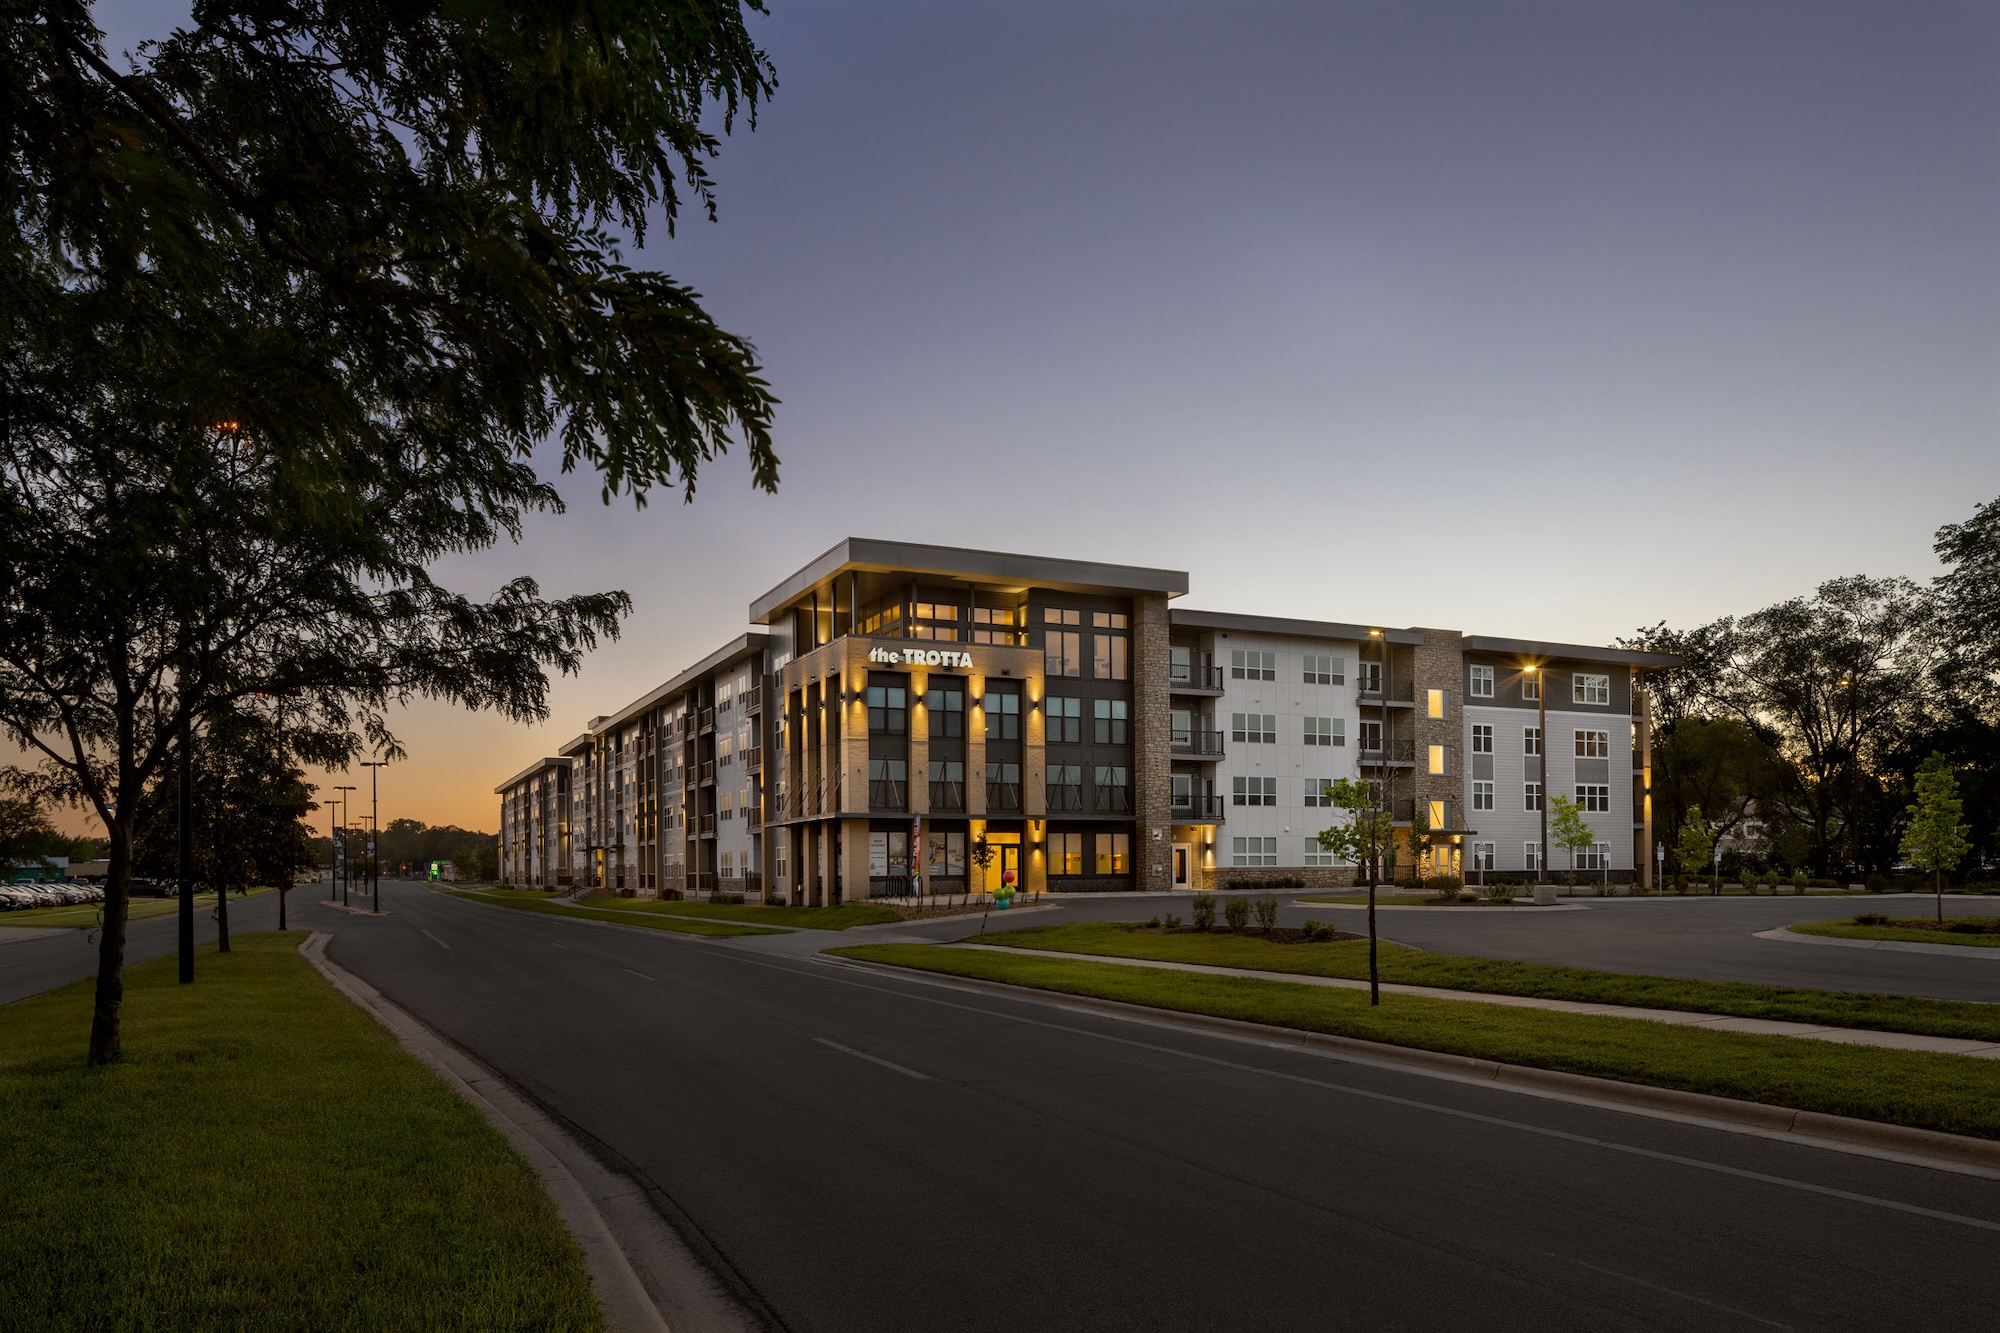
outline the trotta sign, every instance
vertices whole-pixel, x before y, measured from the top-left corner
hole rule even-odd
[[[868,658],[871,663],[912,667],[918,666],[971,667],[971,654],[962,651],[913,648],[896,649],[876,646],[869,651]]]

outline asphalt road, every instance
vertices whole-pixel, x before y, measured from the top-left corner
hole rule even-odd
[[[1965,948],[1966,958],[1756,939],[1756,933],[1801,921],[1844,918],[1861,912],[1927,917],[1933,908],[1930,897],[1897,895],[1859,897],[1663,897],[1565,900],[1581,905],[1580,911],[1541,912],[1526,908],[1443,911],[1427,908],[1377,913],[1380,936],[1431,951],[1645,974],[1991,1002],[2000,1001],[2000,949]],[[1947,896],[1947,916],[2000,913],[2000,900]],[[1357,929],[1358,912],[1319,909],[1312,914],[1347,929]]]
[[[57,933],[0,942],[0,1004],[22,998],[95,974],[98,955],[97,932],[67,928]],[[177,920],[171,915],[128,923],[126,961],[129,966],[176,952]],[[279,902],[274,892],[229,901],[231,934],[276,929]],[[212,946],[217,934],[212,907],[198,908],[195,915],[197,946]],[[289,924],[295,927],[304,924],[298,913],[308,900],[323,895],[325,887],[310,885],[291,891]],[[6,915],[0,915],[0,929],[10,925]]]
[[[703,940],[499,909],[400,887],[380,920],[309,908],[298,915],[334,935],[331,957],[519,1085],[652,1188],[687,1235],[782,1325],[801,1330],[1537,1329],[1989,1329],[1991,1252],[2000,1235],[2000,1183],[1462,1085],[1199,1034],[847,970],[807,955],[828,936]],[[894,926],[846,933],[849,940],[912,934]]]

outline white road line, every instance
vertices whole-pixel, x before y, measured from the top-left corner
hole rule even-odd
[[[623,968],[623,970],[636,977],[649,981],[653,981],[657,979],[629,968]]]
[[[914,1079],[929,1081],[931,1076],[852,1048],[826,1038],[814,1038],[816,1042],[838,1051],[884,1067]]]
[[[841,978],[843,984],[993,1018],[1064,1032],[1292,1083],[1315,1087],[1356,1097],[1639,1157],[1998,1233],[2000,1222],[1977,1218],[1613,1141],[1286,1072],[1015,1014],[1002,1014],[991,1008],[945,1001]],[[912,978],[916,985],[950,985]]]
[[[443,948],[449,950],[452,946],[433,933],[427,930],[422,930],[422,932]]]

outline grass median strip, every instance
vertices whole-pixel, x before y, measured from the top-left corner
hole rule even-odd
[[[102,903],[89,903],[52,907],[27,909],[0,913],[0,927],[60,927],[92,929],[102,925]],[[130,898],[128,905],[128,922],[173,915],[178,909],[178,898]],[[217,902],[213,892],[195,895],[194,906],[197,913],[213,911]],[[251,889],[249,894],[231,896],[232,905],[252,897],[276,891],[268,886]]]
[[[1800,922],[1787,928],[1794,933],[1840,938],[1955,945],[1971,948],[2000,948],[2000,933],[1991,929],[1994,917],[1948,918],[1942,927],[1932,923],[1907,924],[1905,919],[1889,918],[1880,923],[1862,924],[1854,921]],[[1964,930],[1953,930],[1953,925],[1964,922]]]
[[[1787,1038],[1673,1027],[1648,1022],[1407,996],[1385,996],[1381,1007],[1370,1007],[1366,992],[913,944],[872,944],[830,950],[836,955],[938,973],[1252,1022],[1962,1134],[2000,1139],[2000,1066],[1962,1056],[1847,1046]]]
[[[1550,965],[1437,954],[1384,942],[1379,947],[1383,981],[1448,989],[1706,1013],[2000,1042],[2000,1005],[1632,975]],[[1081,922],[1023,928],[989,936],[983,942],[1015,947],[1356,979],[1367,977],[1366,942],[1278,943],[1249,932],[1164,933],[1123,923]]]
[[[305,931],[237,936],[230,955],[202,951],[194,986],[178,986],[172,957],[127,970],[123,1062],[98,1069],[83,1064],[92,988],[86,981],[0,1008],[0,1252],[8,1256],[0,1291],[0,1328],[600,1329],[602,1325],[582,1262],[532,1171],[474,1111],[296,953]]]
[[[546,895],[518,890],[476,890],[454,889],[452,895],[526,911],[590,919],[706,937],[723,937],[779,933],[783,931],[728,922],[673,916],[634,905],[628,900],[617,900],[625,905],[616,908],[582,904],[553,899]]]
[[[692,919],[712,919],[769,927],[833,930],[838,931],[860,926],[899,922],[905,918],[889,908],[854,902],[831,907],[807,907],[628,899],[591,901],[613,906],[613,910],[636,911]]]

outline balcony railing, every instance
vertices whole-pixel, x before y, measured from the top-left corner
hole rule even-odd
[[[1360,748],[1360,762],[1365,763],[1381,763],[1386,759],[1393,762],[1415,762],[1415,741],[1408,739],[1388,741],[1386,753],[1382,742],[1368,743],[1364,741]]]
[[[1387,698],[1391,702],[1415,703],[1415,688],[1413,682],[1403,681],[1390,681]],[[1364,703],[1378,703],[1383,701],[1383,691],[1379,682],[1370,682],[1364,681],[1359,690],[1359,700]]]
[[[762,710],[764,692],[761,686],[745,691],[740,697],[743,706],[746,712],[757,712]]]
[[[1205,659],[1199,662],[1171,665],[1170,670],[1170,690],[1193,691],[1208,693],[1220,693],[1224,690],[1222,669]]]
[[[704,731],[710,730],[714,727],[715,711],[712,707],[700,711],[699,718],[700,729]]]
[[[716,816],[712,814],[705,814],[700,817],[700,827],[699,831],[702,836],[714,836],[716,827]]]
[[[1171,798],[1170,811],[1173,816],[1194,820],[1219,821],[1224,818],[1224,799],[1216,794],[1201,793],[1177,794]]]
[[[1220,758],[1224,752],[1224,736],[1219,731],[1195,731],[1173,732],[1170,743],[1171,755],[1176,758]]]
[[[715,876],[708,872],[697,872],[686,875],[687,886],[689,890],[696,892],[712,892],[714,887]]]
[[[700,781],[704,784],[713,783],[715,776],[715,761],[704,761],[700,769]]]
[[[745,766],[748,770],[754,772],[761,771],[763,764],[763,747],[759,746],[748,747],[742,752]]]
[[[754,805],[743,809],[743,817],[748,827],[753,829],[761,827],[762,822],[762,811]]]

